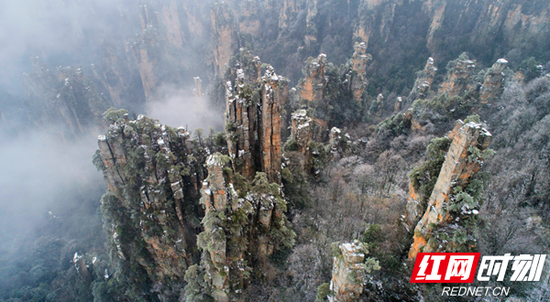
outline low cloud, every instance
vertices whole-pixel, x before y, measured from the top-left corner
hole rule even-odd
[[[224,120],[222,110],[215,107],[207,97],[201,96],[202,97],[194,96],[191,89],[184,89],[180,90],[169,88],[164,88],[166,98],[161,101],[155,102],[147,106],[148,117],[157,119],[162,123],[172,127],[186,127],[190,131],[200,128],[206,131],[211,127],[218,132],[224,130]]]
[[[63,215],[71,215],[70,211],[80,200],[75,199],[75,191],[80,187],[88,187],[97,188],[97,192],[104,190],[104,186],[101,174],[92,165],[91,158],[97,147],[95,138],[87,136],[70,143],[65,143],[55,140],[47,134],[51,131],[34,131],[36,132],[21,135],[16,138],[9,138],[0,134],[2,145],[0,149],[0,220],[0,239],[3,243],[4,250],[10,247],[9,242],[32,234],[45,218],[52,215],[61,215],[60,219],[64,219]]]

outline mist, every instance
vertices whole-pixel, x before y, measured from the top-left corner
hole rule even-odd
[[[21,81],[23,72],[29,72],[30,66],[29,55],[39,55],[53,66],[90,63],[87,59],[94,50],[86,47],[85,37],[97,40],[102,36],[108,34],[114,25],[105,17],[123,10],[122,6],[118,6],[112,1],[86,1],[77,4],[73,2],[34,0],[0,1],[0,65],[2,69],[0,76],[0,86],[4,86],[11,94],[23,95],[24,91]]]
[[[0,190],[1,194],[0,205],[1,236],[14,237],[28,235],[37,228],[48,215],[54,215],[60,219],[66,219],[65,215],[71,215],[69,210],[80,201],[75,200],[74,189],[81,186],[88,186],[104,190],[104,185],[100,174],[91,163],[91,157],[96,148],[95,141],[91,136],[80,138],[70,144],[64,144],[52,138],[47,132],[36,131],[14,138],[1,137],[2,143],[0,150]],[[54,133],[53,127],[50,133]]]
[[[166,97],[163,100],[147,105],[147,113],[149,117],[157,119],[163,124],[173,127],[185,127],[188,131],[192,131],[198,128],[201,128],[206,131],[211,128],[218,132],[223,131],[224,125],[223,112],[218,108],[216,108],[208,98],[204,96],[193,96],[193,91],[190,89],[182,89],[164,88]]]
[[[58,66],[83,66],[85,77],[93,81],[97,80],[89,69],[90,64],[97,63],[101,58],[101,45],[103,41],[117,41],[122,46],[142,31],[139,21],[139,4],[131,1],[91,0],[73,1],[20,0],[0,1],[0,91],[5,90],[11,95],[0,94],[0,156],[0,202],[1,234],[30,234],[49,212],[77,202],[68,197],[70,191],[77,187],[82,186],[105,189],[101,175],[91,163],[91,156],[97,148],[97,136],[107,129],[63,141],[57,139],[55,133],[64,131],[63,126],[47,124],[36,125],[24,101],[26,95],[23,83],[23,73],[31,73],[30,56],[39,56],[53,71]],[[157,119],[161,122],[174,127],[184,126],[191,130],[198,128],[223,130],[223,116],[220,110],[212,110],[206,97],[194,97],[191,89],[162,88],[167,91],[165,99],[149,104],[145,112],[135,112]],[[189,83],[197,72],[190,70]],[[136,100],[126,99],[123,103],[130,104]]]
[[[141,80],[131,52],[124,52],[124,47],[142,32],[139,16],[140,3],[131,1],[91,0],[60,1],[38,0],[0,0],[0,221],[0,267],[26,259],[36,246],[35,241],[44,238],[71,240],[83,240],[92,233],[96,233],[94,238],[105,238],[105,234],[97,229],[101,222],[100,199],[106,188],[102,175],[92,164],[92,156],[97,148],[97,135],[103,134],[108,130],[91,127],[75,137],[64,137],[58,133],[71,133],[66,125],[49,122],[43,123],[35,119],[27,101],[27,95],[23,73],[32,73],[31,56],[38,56],[54,73],[58,66],[83,67],[85,77],[99,93],[110,99],[108,90],[101,86],[100,80],[91,69],[91,64],[99,65],[104,57],[103,48],[104,43],[116,43],[115,48],[124,55],[130,67],[125,69],[132,74],[126,78]],[[163,87],[165,99],[141,107],[135,95],[127,93],[122,102],[125,109],[143,108],[144,112],[131,112],[146,115],[172,127],[184,126],[190,131],[197,128],[223,130],[223,115],[221,110],[214,110],[206,96],[193,96],[192,88],[175,87],[171,86]],[[194,76],[203,74],[205,70],[188,70],[189,75],[182,75],[183,80],[192,83]],[[144,93],[139,83],[128,86],[134,93]],[[0,277],[0,287],[4,284],[2,278],[10,275],[2,273]],[[100,241],[95,247],[104,246]],[[44,95],[44,102],[50,102]]]

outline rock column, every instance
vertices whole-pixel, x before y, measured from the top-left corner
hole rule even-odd
[[[413,244],[409,253],[409,259],[415,259],[418,252],[433,252],[439,250],[437,242],[433,244],[428,244],[428,237],[434,227],[446,224],[454,219],[449,208],[454,201],[453,196],[453,189],[459,186],[464,189],[474,174],[480,169],[482,162],[480,158],[472,158],[472,148],[476,148],[481,151],[486,149],[491,141],[492,137],[490,133],[479,124],[472,122],[464,125],[455,132],[451,132],[449,139],[453,139],[434,188],[430,196],[426,210],[421,219],[415,227]]]
[[[493,65],[488,71],[485,77],[483,85],[481,89],[481,99],[482,103],[489,103],[493,99],[500,95],[502,85],[504,81],[505,75],[503,71],[507,67],[508,61],[502,58],[496,61]]]

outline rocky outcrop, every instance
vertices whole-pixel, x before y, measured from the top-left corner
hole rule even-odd
[[[348,133],[342,134],[342,130],[336,127],[332,127],[330,131],[329,144],[333,152],[343,151],[347,151],[348,146],[351,142],[351,138],[349,134]]]
[[[409,96],[409,99],[413,101],[419,98],[425,98],[432,85],[437,69],[434,64],[434,60],[431,56],[427,61],[426,65],[422,71],[420,71]]]
[[[365,255],[362,247],[358,241],[353,243],[343,243],[338,245],[341,255],[334,257],[331,285],[331,289],[334,293],[334,297],[330,300],[334,302],[346,302],[357,301],[363,290],[362,280],[364,272],[364,267],[363,263],[365,259]]]
[[[261,128],[262,132],[260,136],[261,146],[260,150],[263,154],[262,161],[262,171],[268,175],[268,179],[273,182],[280,183],[281,157],[281,146],[282,148],[281,132],[284,125],[282,121],[281,112],[284,105],[288,98],[288,80],[282,77],[277,76],[271,66],[267,66],[265,74],[262,78],[262,85],[261,106],[262,110],[261,115]]]
[[[426,211],[429,199],[441,170],[442,166],[445,161],[445,157],[449,149],[452,139],[464,124],[461,120],[455,122],[454,129],[448,133],[445,137],[433,140],[427,147],[426,160],[418,166],[414,168],[409,175],[410,181],[405,216],[403,220],[405,227],[408,232],[412,232]],[[411,109],[406,112],[412,129],[417,131],[423,128],[412,118]]]
[[[203,95],[202,88],[202,79],[201,81],[200,77],[194,77],[195,87],[193,92],[195,96],[200,97],[204,96]]]
[[[378,116],[381,116],[383,112],[384,106],[384,97],[382,94],[378,94],[377,99],[374,101],[373,101],[369,110],[370,114]]]
[[[368,86],[368,81],[366,75],[367,62],[372,59],[372,56],[366,52],[367,47],[365,43],[361,42],[356,44],[354,48],[355,50],[351,59],[352,69],[353,72],[350,81],[350,85],[352,92],[354,101],[360,101],[362,98],[364,90]]]
[[[310,171],[312,167],[312,162],[313,150],[311,150],[310,145],[313,139],[313,135],[314,131],[319,130],[319,127],[311,117],[309,117],[305,109],[297,109],[291,116],[291,132],[289,137],[284,146],[285,148],[285,152],[298,152],[303,156],[303,160],[298,161],[302,170],[299,171]]]
[[[403,103],[403,101],[402,97],[397,97],[396,100],[394,108],[394,113],[396,113],[400,111],[402,107]]]
[[[462,125],[460,120],[454,130],[447,135],[448,139],[452,141],[433,190],[428,201],[425,212],[414,230],[414,241],[409,252],[409,259],[414,259],[419,252],[434,252],[451,251],[458,245],[457,236],[466,236],[457,231],[461,228],[460,223],[469,217],[477,215],[480,205],[471,197],[467,187],[470,181],[483,164],[483,150],[487,149],[492,137],[490,133],[478,124],[472,122]],[[413,217],[417,214],[418,207],[407,207],[412,210],[407,214]],[[458,241],[472,244],[476,239],[467,237]],[[410,199],[418,199],[412,194]]]
[[[300,109],[292,114],[291,133],[291,139],[296,143],[297,147],[297,151],[304,154],[308,154],[309,144],[312,138],[312,130],[313,122],[311,118],[307,116],[307,113],[305,109]]]
[[[509,62],[502,58],[496,61],[491,68],[487,71],[483,84],[481,88],[481,103],[488,103],[497,97],[502,93],[501,89],[505,78],[504,70]]]
[[[243,274],[238,272],[246,270],[243,262],[244,254],[244,248],[228,248],[227,240],[244,239],[242,238],[228,238],[226,233],[223,228],[223,223],[217,215],[221,213],[229,213],[239,211],[249,214],[249,209],[241,208],[238,201],[237,194],[232,186],[228,187],[225,182],[223,172],[224,162],[223,155],[219,154],[214,154],[208,158],[206,163],[209,175],[207,179],[204,183],[201,191],[202,197],[201,201],[205,207],[205,220],[203,236],[203,240],[207,242],[202,246],[207,260],[204,265],[210,276],[210,284],[212,288],[212,295],[216,301],[230,301],[227,293],[230,286],[229,281],[230,266],[234,275],[237,271],[238,276],[232,276],[237,281],[237,284],[231,284],[236,287],[243,287]],[[237,264],[236,268],[228,262],[232,262],[232,264]],[[238,230],[237,234],[233,235],[238,236],[241,230]],[[206,221],[207,218],[214,222]],[[239,262],[242,266],[238,266]]]
[[[473,88],[471,81],[475,70],[476,65],[474,61],[470,60],[466,58],[464,59],[460,58],[456,60],[451,62],[452,65],[450,70],[448,70],[446,79],[439,90],[440,94],[445,94],[450,97],[454,96],[458,96],[464,94],[468,89]]]
[[[265,173],[258,171],[250,185],[250,191],[244,191],[243,187],[235,186],[228,180],[235,177],[232,172],[224,171],[224,167],[228,164],[229,157],[217,153],[210,156],[206,163],[209,175],[203,185],[201,202],[205,207],[206,214],[203,220],[204,230],[199,236],[198,245],[203,251],[203,265],[208,273],[207,281],[215,301],[242,301],[240,296],[251,271],[262,275],[261,271],[268,261],[268,257],[281,245],[293,245],[294,233],[286,227],[288,223],[284,214],[285,208],[285,203],[280,197],[280,187],[275,184],[269,184]],[[256,267],[248,267],[254,263]]]
[[[195,229],[200,214],[197,207],[198,191],[197,180],[203,173],[187,155],[192,155],[194,151],[188,143],[189,135],[183,128],[173,129],[141,115],[135,120],[130,120],[123,110],[118,111],[110,110],[105,117],[111,121],[110,128],[106,135],[101,135],[98,141],[99,149],[94,158],[94,164],[102,171],[109,190],[103,198],[103,211],[106,218],[106,229],[121,261],[143,268],[152,281],[183,280],[185,270],[192,262],[196,236]]]
[[[359,300],[360,296],[363,292],[363,288],[367,275],[373,271],[380,269],[378,262],[372,258],[364,258],[368,251],[364,243],[355,240],[353,243],[333,243],[333,249],[335,253],[333,261],[332,277],[330,287],[332,294],[328,296],[328,300],[332,302],[350,302]]]
[[[258,170],[266,173],[270,181],[280,183],[281,149],[282,122],[281,111],[288,98],[288,80],[277,75],[271,66],[266,66],[265,76],[259,77],[261,63],[258,57],[253,57],[248,50],[243,50],[234,58],[230,73],[231,78],[226,82],[226,129],[228,133],[228,145],[229,153],[233,161],[234,169],[251,181]]]
[[[332,149],[335,150],[336,150],[342,139],[341,131],[342,130],[336,127],[333,127],[330,131],[330,136],[329,143]]]
[[[226,148],[215,145],[205,145],[199,141],[190,141],[189,135],[184,128],[173,129],[141,115],[135,120],[130,120],[126,110],[109,109],[104,117],[111,123],[107,134],[99,137],[99,149],[94,157],[94,163],[103,173],[108,189],[102,200],[104,226],[110,236],[111,253],[121,266],[131,269],[139,278],[135,282],[157,283],[162,288],[178,288],[186,277],[188,267],[193,266],[193,270],[207,272],[206,282],[207,292],[215,301],[238,301],[248,278],[261,276],[273,252],[283,247],[292,247],[295,237],[284,214],[286,206],[280,185],[268,179],[268,174],[261,171],[264,167],[260,165],[253,167],[258,169],[249,181],[231,169],[231,157],[215,152]],[[259,79],[264,90],[266,85],[275,85],[275,73],[268,73],[269,79],[263,77]],[[264,97],[266,105],[272,104],[276,94],[272,91]],[[197,262],[199,249],[202,253],[200,267]],[[270,124],[257,120],[260,128]],[[257,140],[257,146],[261,148],[263,141]],[[198,200],[204,206],[204,216]],[[261,159],[261,155],[254,154],[254,158]],[[264,169],[269,173],[273,166]],[[201,189],[197,184],[203,179]]]
[[[307,60],[306,65],[303,70],[305,77],[300,85],[300,99],[306,100],[310,102],[322,100],[323,96],[323,92],[328,80],[325,76],[325,68],[327,61],[325,54],[320,54],[317,59],[310,58]]]
[[[27,91],[26,103],[35,122],[40,125],[50,124],[62,126],[65,130],[59,133],[62,139],[66,137],[77,137],[84,133],[94,132],[106,126],[102,114],[109,108],[110,102],[101,94],[96,92],[94,84],[85,77],[82,68],[68,67],[57,67],[57,75],[44,63],[36,56],[31,59],[33,66],[33,71],[29,74],[24,74],[24,84]]]

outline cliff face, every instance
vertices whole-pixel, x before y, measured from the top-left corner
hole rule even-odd
[[[280,8],[278,24],[279,28],[283,29],[288,27],[289,25],[289,21],[295,19],[298,12],[299,12],[300,8],[298,5],[297,1],[293,0],[283,0],[283,2]]]
[[[190,70],[202,70],[201,76],[205,77],[208,61],[201,50],[209,41],[207,22],[209,18],[202,13],[202,5],[188,1],[180,2],[151,0],[139,6],[139,20],[141,27],[141,32],[129,46],[141,77],[141,82],[145,95],[148,104],[165,98],[170,89],[180,89],[187,85],[192,84],[192,77]]]
[[[127,61],[127,56],[120,51],[116,46],[110,43],[104,43],[102,46],[102,58],[98,65],[93,64],[91,65],[94,75],[107,90],[114,106],[118,107],[122,107],[126,100],[134,98],[134,108],[139,106],[144,101],[142,96],[143,92],[142,87],[135,87],[134,70],[130,69],[131,64]]]
[[[548,29],[543,24],[550,18],[550,8],[541,1],[520,1],[501,0],[497,1],[474,2],[464,1],[426,1],[423,8],[428,14],[433,15],[428,36],[428,46],[432,53],[436,51],[442,41],[449,41],[453,38],[444,34],[451,32],[460,31],[469,33],[468,42],[474,46],[491,45],[497,41],[506,45],[510,48],[519,47],[533,38],[548,34]],[[477,52],[484,52],[488,50],[477,50]]]
[[[216,3],[211,6],[212,37],[215,72],[217,74],[223,75],[230,57],[234,55],[239,46],[239,42],[237,38],[237,31],[235,28],[235,23],[233,11],[229,8],[229,4],[221,3]]]
[[[98,80],[109,95],[113,104],[124,107],[146,98],[148,103],[164,98],[164,86],[180,88],[191,84],[194,76],[212,80],[215,74],[222,76],[229,58],[248,42],[266,62],[273,64],[279,72],[297,81],[302,68],[310,63],[303,63],[308,56],[325,53],[338,65],[346,62],[353,50],[355,42],[365,42],[361,49],[354,47],[359,57],[366,51],[372,54],[373,60],[368,72],[375,80],[370,83],[380,93],[380,83],[395,80],[390,90],[399,94],[414,78],[408,79],[421,66],[429,53],[438,62],[445,62],[460,51],[467,51],[483,65],[491,64],[498,58],[519,60],[532,55],[542,56],[540,49],[547,49],[550,31],[546,25],[550,17],[550,13],[545,1],[501,0],[474,2],[464,0],[456,1],[385,1],[373,0],[351,1],[332,0],[323,2],[288,0],[278,2],[261,0],[247,1],[205,2],[147,0],[138,8],[122,2],[116,13],[114,31],[121,34],[109,34],[100,49],[94,50],[100,58],[92,68]],[[322,84],[322,76],[305,82],[303,98],[309,100],[319,97],[317,88]],[[361,76],[351,82],[356,101],[366,81]],[[71,21],[76,31],[83,32],[77,19]],[[361,75],[363,66],[360,62],[354,69]],[[430,75],[413,89],[430,82]],[[189,70],[201,70],[200,75]]]
[[[354,32],[354,36],[356,40],[364,41],[365,45],[368,46],[370,38],[373,32],[377,30],[382,30],[386,27],[387,21],[385,18],[381,20],[380,27],[376,29],[376,21],[379,7],[380,7],[383,1],[379,0],[364,0],[360,2],[359,9],[359,15],[358,22],[355,27]]]
[[[109,102],[103,95],[96,92],[94,84],[86,78],[81,68],[67,67],[57,67],[57,75],[37,57],[31,58],[33,65],[33,72],[25,75],[24,83],[27,91],[26,103],[35,122],[40,125],[55,124],[65,127],[65,131],[59,133],[63,140],[66,136],[75,137],[106,126],[102,117],[103,112],[109,107]]]
[[[550,30],[546,25],[550,19],[550,12],[547,4],[543,1],[519,1],[505,0],[483,1],[427,1],[360,1],[358,14],[354,21],[353,40],[365,42],[374,59],[371,73],[376,77],[384,77],[383,83],[388,83],[398,72],[388,71],[387,66],[399,66],[400,70],[407,69],[406,65],[412,62],[419,68],[429,53],[437,62],[447,62],[462,51],[466,51],[481,64],[487,66],[502,57],[519,62],[531,56],[544,56],[538,49],[548,49],[548,39],[541,38],[550,35]],[[400,52],[405,48],[410,50],[406,53]],[[410,70],[408,74],[412,75],[414,71]],[[407,83],[414,79],[408,78]]]
[[[240,123],[238,135],[228,126],[228,148],[230,156],[210,152],[228,149],[215,145],[205,145],[199,140],[190,140],[189,135],[183,128],[174,129],[140,115],[136,120],[130,120],[126,111],[110,109],[104,116],[111,123],[107,134],[99,137],[99,149],[94,157],[94,163],[103,173],[109,190],[102,199],[105,229],[110,236],[113,256],[120,265],[132,269],[138,276],[141,270],[146,274],[128,282],[138,285],[158,283],[161,292],[165,290],[173,295],[174,289],[182,286],[182,280],[200,278],[187,276],[197,271],[207,272],[201,291],[217,301],[239,300],[248,278],[263,278],[263,271],[274,251],[294,244],[294,235],[284,214],[286,207],[280,185],[281,153],[281,124],[280,109],[286,98],[286,80],[277,76],[269,65],[264,76],[259,78],[260,62],[244,50],[238,62],[246,71],[240,68],[232,70],[237,74],[235,97],[228,93],[228,124]],[[197,263],[197,246],[202,251],[201,264]],[[203,212],[198,205],[199,197],[204,209],[204,219],[199,223]],[[257,95],[249,95],[250,91],[256,91]],[[195,292],[190,288],[186,294]]]
[[[475,238],[468,234],[464,234],[461,224],[473,221],[478,212],[480,206],[472,195],[475,195],[475,190],[469,186],[482,164],[483,151],[488,148],[492,138],[490,133],[478,124],[471,122],[464,125],[460,120],[453,130],[447,136],[451,143],[433,190],[427,204],[426,209],[414,230],[414,241],[409,253],[409,259],[414,259],[419,252],[431,252],[452,251],[465,243],[475,245]],[[411,211],[410,215],[417,212]]]
[[[136,61],[140,73],[146,99],[149,104],[162,99],[161,85],[173,83],[180,83],[181,79],[174,74],[167,76],[171,71],[166,69],[174,59],[169,49],[182,49],[182,35],[179,29],[179,24],[177,16],[177,8],[173,5],[168,7],[164,6],[156,8],[161,10],[163,14],[157,14],[154,5],[144,4],[140,6],[140,19],[142,32],[131,46],[132,52]],[[181,63],[175,66],[181,67]]]
[[[145,270],[152,281],[182,280],[186,269],[192,262],[192,251],[196,241],[195,229],[198,225],[199,212],[197,207],[198,189],[197,183],[203,173],[199,165],[189,159],[193,154],[200,158],[192,148],[188,141],[189,135],[183,128],[172,129],[144,116],[139,116],[137,120],[129,120],[123,111],[111,111],[106,115],[111,122],[110,130],[106,134],[99,137],[99,149],[94,160],[98,168],[102,170],[109,190],[103,198],[103,211],[106,218],[104,226],[109,234],[117,255],[122,261]]]
[[[240,34],[249,34],[254,37],[258,39],[261,35],[262,31],[261,17],[263,12],[260,1],[257,2],[249,1],[248,2],[240,3],[242,5],[239,9],[238,27]]]
[[[160,84],[159,77],[154,70],[154,67],[159,65],[165,57],[158,31],[158,27],[154,27],[156,24],[156,16],[150,6],[141,5],[140,17],[142,24],[142,34],[138,39],[131,47],[135,59],[139,70],[146,99],[148,103],[160,100],[161,96],[159,94]]]
[[[258,57],[253,57],[248,50],[243,50],[231,62],[230,78],[226,84],[226,128],[228,132],[228,143],[229,153],[233,161],[235,170],[251,181],[258,170],[266,173],[270,181],[280,183],[281,149],[281,135],[284,124],[281,120],[281,111],[288,98],[288,80],[282,77],[277,76],[271,66],[266,67],[265,75],[260,78],[260,69],[261,63]]]
[[[516,49],[510,56],[516,53],[534,55],[537,49],[545,49],[544,39],[550,32],[543,24],[550,18],[547,6],[541,1],[525,1],[497,0],[480,3],[467,1],[348,1],[332,0],[320,5],[317,1],[304,1],[288,0],[277,2],[258,0],[242,2],[236,1],[195,3],[190,1],[185,2],[149,0],[139,8],[139,20],[142,32],[126,49],[134,58],[125,58],[124,45],[118,45],[113,41],[106,41],[97,75],[109,93],[114,104],[123,104],[136,98],[132,92],[142,86],[148,102],[164,98],[163,86],[176,87],[192,84],[191,78],[198,74],[188,74],[191,69],[203,70],[202,79],[213,79],[215,74],[222,76],[229,58],[248,42],[265,61],[274,65],[278,71],[297,81],[304,66],[310,74],[304,84],[302,99],[311,100],[320,97],[323,69],[311,68],[311,62],[303,64],[304,58],[324,51],[336,64],[345,63],[356,42],[364,42],[359,49],[356,45],[353,66],[358,75],[349,83],[353,87],[354,99],[358,100],[367,82],[363,71],[366,51],[373,55],[373,63],[368,72],[377,79],[400,79],[393,91],[399,94],[410,79],[404,79],[403,74],[412,74],[425,59],[424,54],[429,53],[440,63],[449,60],[449,53],[458,51],[457,41],[469,41],[460,49],[470,52],[480,63],[487,64],[508,54],[490,45],[503,44],[503,49]],[[426,65],[426,74],[412,90],[425,90],[434,78]],[[133,75],[134,69],[139,71],[141,82],[138,86]],[[413,50],[405,54],[398,51],[405,48]],[[372,85],[380,91],[379,82],[375,81]],[[404,69],[397,75],[394,66]],[[486,41],[481,47],[477,41]]]

